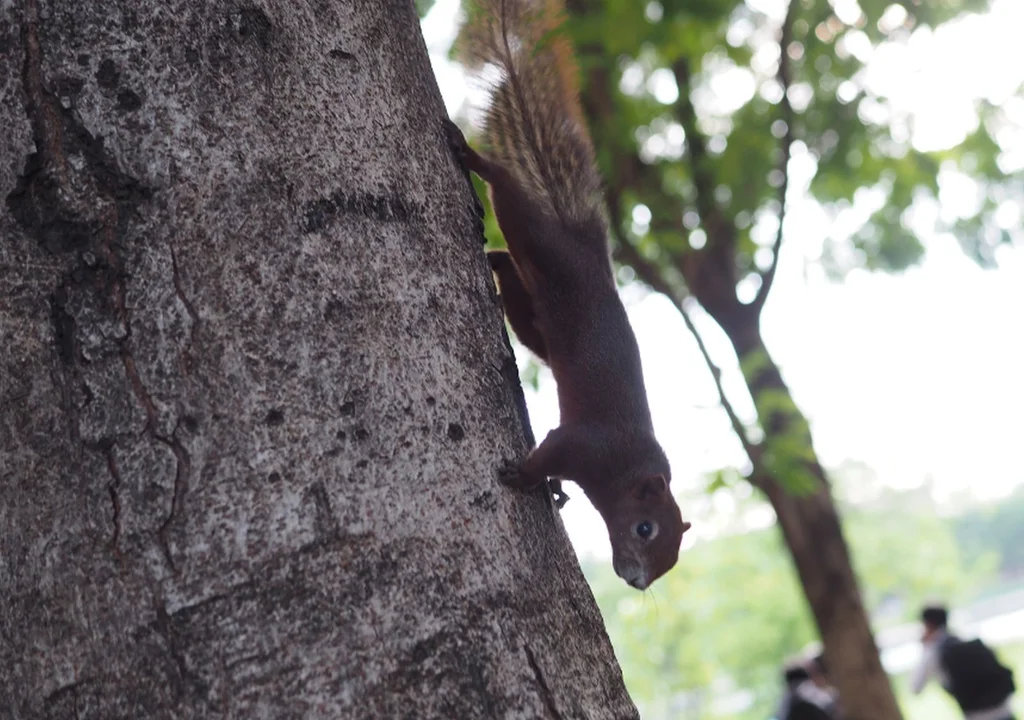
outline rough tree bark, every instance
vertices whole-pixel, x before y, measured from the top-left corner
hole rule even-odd
[[[347,718],[636,718],[592,597],[547,497],[514,494],[497,485],[495,466],[525,451],[518,380],[483,254],[475,202],[442,137],[442,107],[410,1],[302,0],[175,0],[165,3],[28,0],[0,5],[0,193],[5,199],[0,220],[0,716],[5,718],[316,717]]]

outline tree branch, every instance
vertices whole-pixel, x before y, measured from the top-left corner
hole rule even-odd
[[[789,182],[789,171],[788,167],[793,140],[793,130],[794,114],[788,94],[792,80],[788,49],[792,39],[793,23],[797,7],[797,0],[791,0],[782,24],[779,43],[780,54],[777,78],[782,88],[782,97],[780,103],[785,130],[780,142],[781,155],[779,168],[782,174],[782,180],[778,193],[778,200],[780,205],[776,237],[772,249],[773,254],[770,266],[761,275],[761,285],[752,304],[756,312],[760,313],[773,284],[777,269],[783,237],[783,230],[787,208],[786,198]]]
[[[719,396],[720,402],[728,417],[731,425],[744,450],[754,470],[747,479],[757,487],[761,487],[761,482],[758,478],[756,470],[760,466],[761,448],[750,440],[746,427],[741,420],[726,395],[722,381],[722,371],[712,360],[702,337],[696,328],[685,305],[684,299],[680,299],[675,303],[688,329],[694,338],[702,356],[713,377]]]
[[[679,94],[675,107],[676,116],[683,128],[695,190],[695,203],[703,225],[708,233],[709,244],[718,238],[718,214],[714,198],[715,181],[707,166],[706,139],[697,126],[697,115],[690,95],[692,78],[688,59],[682,58],[673,63],[672,70]],[[709,223],[715,227],[708,227]]]
[[[676,266],[686,279],[692,294],[698,299],[705,310],[721,323],[744,308],[736,297],[737,274],[736,267],[736,235],[734,222],[723,214],[715,199],[716,178],[709,168],[706,141],[698,126],[698,120],[691,96],[693,80],[688,59],[682,58],[672,64],[671,69],[677,84],[679,97],[675,105],[675,113],[684,131],[688,156],[693,178],[695,201],[701,225],[707,236],[705,248],[676,254]]]

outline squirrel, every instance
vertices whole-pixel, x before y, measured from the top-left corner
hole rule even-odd
[[[487,252],[507,319],[519,341],[550,367],[557,384],[561,423],[519,464],[505,462],[498,474],[503,484],[528,491],[551,479],[574,480],[601,515],[610,535],[615,573],[633,588],[644,590],[676,564],[683,534],[688,528],[669,489],[672,469],[654,434],[637,342],[617,290],[609,247],[600,176],[579,101],[574,54],[566,38],[558,33],[563,11],[556,0],[476,0],[459,40],[469,68],[497,67],[502,75],[492,90],[483,134],[490,153],[486,156],[470,148],[459,128],[449,120],[446,125],[450,144],[465,167],[488,183],[493,209],[509,250]]]

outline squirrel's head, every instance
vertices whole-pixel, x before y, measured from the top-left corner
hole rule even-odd
[[[644,590],[674,566],[677,560],[683,535],[691,524],[682,520],[679,508],[669,489],[666,477],[661,474],[637,479],[631,484],[606,516],[613,554],[613,567],[617,575],[634,588]]]

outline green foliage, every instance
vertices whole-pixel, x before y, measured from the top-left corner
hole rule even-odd
[[[423,18],[431,9],[437,0],[415,0],[415,4],[416,10],[420,18]]]
[[[1024,488],[1020,488],[1008,498],[987,507],[974,509],[956,518],[955,523],[956,536],[966,557],[980,561],[994,553],[999,556],[999,571],[1010,578],[1024,576]]]
[[[899,612],[890,620],[913,621],[921,605],[938,597],[954,606],[969,600],[993,573],[989,562],[968,563],[960,549],[951,524],[936,516],[931,508],[913,507],[906,493],[892,493],[897,502],[886,510],[855,508],[844,514],[844,532],[848,535],[855,552],[854,566],[864,583],[863,590],[867,607],[876,611],[887,601],[896,601]]]
[[[659,2],[627,2],[623,0],[576,0],[567,4],[574,15],[568,26],[575,38],[584,80],[584,96],[602,171],[613,185],[624,177],[628,185],[613,192],[621,218],[630,218],[633,205],[648,205],[656,220],[633,241],[663,246],[662,264],[688,249],[677,219],[692,210],[704,216],[711,207],[734,228],[738,278],[750,270],[757,245],[750,237],[754,218],[778,214],[781,122],[784,116],[775,69],[764,67],[765,47],[778,43],[777,23],[738,0],[663,0]],[[1011,230],[996,226],[994,213],[1006,197],[1021,199],[1020,178],[1005,177],[997,161],[1002,151],[995,138],[999,108],[978,105],[979,128],[959,145],[937,153],[914,150],[890,99],[862,86],[859,73],[863,65],[850,46],[905,41],[913,31],[942,24],[965,13],[986,9],[986,0],[919,0],[898,2],[905,12],[903,22],[882,21],[893,0],[860,0],[861,17],[849,24],[837,17],[830,2],[797,2],[793,9],[789,64],[790,84],[808,99],[794,102],[792,136],[807,147],[817,164],[809,192],[834,214],[852,206],[859,191],[880,190],[885,201],[852,235],[829,238],[825,250],[825,268],[838,278],[854,267],[896,272],[921,261],[925,245],[906,224],[902,213],[918,199],[937,196],[939,164],[947,160],[989,189],[986,201],[976,212],[945,227],[958,235],[966,252],[984,266],[992,264],[997,245],[1015,241]],[[729,72],[744,77],[752,90],[740,106],[726,111],[707,103],[709,83]],[[672,126],[686,130],[685,147],[652,155],[651,138],[662,144],[679,132]],[[654,87],[673,75],[681,97],[669,103],[655,96]],[[689,97],[695,98],[697,118],[690,117]],[[641,169],[634,168],[638,154],[643,160]]]

